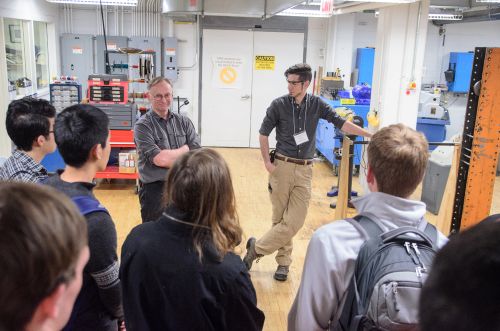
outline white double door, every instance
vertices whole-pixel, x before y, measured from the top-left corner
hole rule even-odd
[[[201,140],[203,146],[234,147],[259,147],[259,130],[267,109],[272,100],[288,92],[284,71],[291,65],[303,62],[303,53],[304,33],[272,32],[232,30],[218,30],[204,29],[203,34]],[[232,61],[234,69],[220,71],[225,61]],[[260,60],[256,60],[256,56],[269,56],[266,69]],[[274,131],[270,136],[270,145],[275,146],[275,136]]]

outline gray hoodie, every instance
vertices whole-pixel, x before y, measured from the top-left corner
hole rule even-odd
[[[353,274],[356,259],[364,240],[357,230],[345,220],[340,220],[320,227],[313,235],[308,247],[300,286],[288,316],[288,330],[328,330],[330,320],[336,321],[341,313],[345,298],[346,290]],[[352,201],[359,214],[365,215],[377,223],[384,229],[388,230],[403,226],[412,226],[417,227],[424,218],[427,209],[423,202],[401,198],[379,192],[373,192]],[[448,240],[442,233],[438,232],[437,246],[442,247]]]

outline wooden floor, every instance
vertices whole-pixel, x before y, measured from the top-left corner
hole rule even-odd
[[[251,273],[253,283],[256,288],[259,308],[263,310],[266,316],[266,320],[264,329],[273,331],[286,330],[287,315],[299,285],[303,264],[308,242],[315,229],[332,221],[334,216],[334,209],[330,209],[329,204],[335,199],[327,197],[326,193],[337,181],[328,162],[319,162],[314,165],[313,172],[312,197],[305,225],[299,232],[294,240],[293,262],[291,268],[288,281],[282,283],[273,280],[272,276],[276,268],[276,263],[273,256],[266,256],[253,266]],[[217,150],[223,155],[230,167],[235,191],[240,221],[243,228],[245,237],[238,252],[243,255],[246,239],[251,236],[260,237],[271,225],[271,206],[267,192],[267,173],[263,165],[259,149],[247,149],[227,148]],[[140,212],[138,198],[135,192],[134,182],[118,181],[106,182],[101,182],[95,191],[97,197],[109,210],[116,224],[118,235],[118,253],[120,254],[122,244],[128,234],[133,227],[140,223]],[[497,177],[491,213],[500,213],[500,177]],[[360,189],[356,178],[353,182],[353,189]],[[434,215],[428,213],[428,220],[432,222]],[[355,210],[350,210],[351,215],[355,214]]]

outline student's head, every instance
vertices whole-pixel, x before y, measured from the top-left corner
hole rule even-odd
[[[445,330],[466,331],[500,330],[500,315],[499,311],[500,303],[500,246],[499,242],[500,234],[500,215],[496,215],[496,222],[481,223],[452,237],[448,244],[439,251],[435,259],[429,276],[423,288],[420,300],[420,309],[421,331],[441,331]]]
[[[173,101],[173,94],[172,83],[167,79],[163,77],[157,77],[149,82],[148,87],[148,98],[150,102],[152,109],[161,116],[166,115]]]
[[[235,200],[231,177],[228,166],[220,154],[210,149],[197,149],[182,155],[174,164],[168,173],[165,187],[164,198],[167,205],[172,204],[182,211],[188,214],[188,219],[194,223],[193,230],[194,246],[201,258],[203,254],[202,250],[204,243],[212,242],[221,258],[241,242],[242,231],[239,225],[235,204]]]
[[[28,152],[32,151],[33,147],[38,148],[45,154],[51,153],[55,150],[56,146],[54,139],[53,132],[54,119],[56,115],[55,108],[46,100],[26,97],[21,99],[13,101],[9,104],[6,117],[6,125],[7,133],[18,149]]]
[[[0,330],[59,330],[67,323],[72,307],[82,285],[82,271],[89,257],[87,242],[87,228],[85,220],[72,202],[62,194],[49,187],[25,183],[0,182],[0,303]]]
[[[284,74],[286,78],[288,84],[289,96],[296,97],[300,95],[305,94],[312,78],[311,67],[307,64],[303,63],[299,63],[292,66],[287,69]]]
[[[104,170],[109,159],[110,150],[109,137],[109,120],[106,114],[99,109],[91,105],[78,104],[67,108],[58,115],[56,119],[54,128],[55,132],[55,138],[61,155],[66,164],[72,167],[80,168],[88,162],[96,163],[98,170]]]
[[[410,196],[422,180],[425,172],[429,155],[428,150],[428,144],[424,135],[402,124],[395,124],[381,129],[374,134],[368,146],[368,169],[367,180],[370,190],[381,192],[399,197],[406,198]]]

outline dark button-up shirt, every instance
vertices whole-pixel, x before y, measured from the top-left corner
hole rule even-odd
[[[47,170],[39,163],[35,162],[35,160],[23,151],[18,150],[16,149],[0,168],[0,180],[27,182],[32,182],[34,183],[39,182],[47,178],[48,176]]]
[[[294,99],[288,95],[283,96],[273,100],[267,111],[259,132],[261,135],[268,136],[274,128],[276,128],[277,152],[286,156],[301,159],[309,159],[313,158],[315,150],[316,132],[318,122],[320,118],[328,121],[338,128],[342,127],[345,121],[336,114],[332,107],[318,97],[307,94],[304,98],[300,105],[296,104]],[[298,134],[305,130],[307,134],[308,141],[297,146],[294,138],[294,134]]]
[[[167,170],[166,168],[156,166],[153,162],[154,157],[158,155],[163,149],[177,149],[187,144],[190,149],[200,148],[200,138],[196,132],[193,124],[189,118],[169,111],[166,120],[162,118],[151,109],[137,121],[134,130],[134,140],[137,147],[138,155],[138,167],[140,180],[144,183],[151,183],[157,181],[165,181]]]

